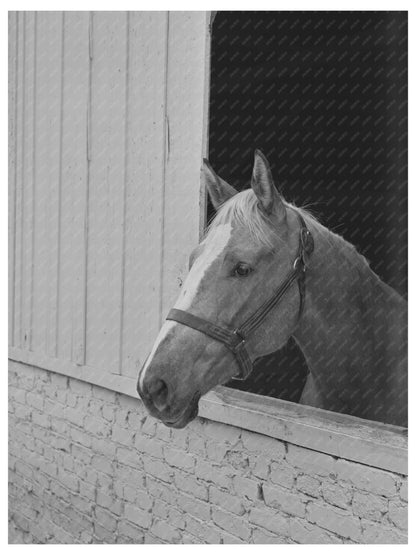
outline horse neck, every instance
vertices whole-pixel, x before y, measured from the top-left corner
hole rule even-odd
[[[372,272],[364,258],[359,255],[351,245],[314,221],[309,220],[308,225],[314,237],[315,249],[309,262],[306,280],[306,301],[304,313],[293,336],[302,350],[320,396],[319,406],[332,410],[354,413],[360,416],[374,418],[373,414],[364,414],[367,409],[364,405],[355,409],[351,406],[358,403],[354,395],[373,394],[376,383],[388,383],[393,388],[392,381],[384,379],[394,373],[402,355],[405,331],[404,302],[397,293],[385,284]]]

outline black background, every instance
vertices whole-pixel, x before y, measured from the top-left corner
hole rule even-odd
[[[276,185],[287,200],[308,208],[328,227],[355,245],[368,259],[373,271],[405,297],[407,290],[407,12],[217,12],[212,30],[209,142],[209,158],[216,172],[239,190],[249,186],[255,148],[261,148],[271,164]],[[248,382],[230,382],[232,387],[295,401],[299,399],[307,371],[302,355],[291,340],[284,350],[259,360]],[[208,204],[208,220],[213,216],[212,206]]]

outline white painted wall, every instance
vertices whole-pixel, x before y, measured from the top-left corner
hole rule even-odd
[[[209,15],[204,12],[15,12],[9,14],[9,227],[9,279],[9,342],[13,358],[29,357],[40,365],[48,361],[59,368],[78,367],[90,373],[103,373],[134,379],[147,353],[187,271],[187,255],[198,241],[205,210],[205,198],[200,188],[200,164],[206,152],[209,45]]]

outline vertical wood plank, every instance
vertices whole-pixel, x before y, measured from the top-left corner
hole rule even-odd
[[[126,12],[96,12],[93,19],[92,52],[91,144],[91,152],[89,196],[87,296],[87,346],[86,361],[89,365],[108,368],[116,374],[119,370],[120,336],[120,318],[123,264],[123,230],[125,171],[125,136],[126,100],[127,38],[128,17]]]
[[[60,147],[61,125],[60,120],[62,68],[62,14],[55,12],[37,12],[37,49],[35,110],[36,144],[34,151],[34,184],[35,188],[34,205],[34,254],[33,299],[33,325],[32,348],[36,351],[57,356],[56,340],[58,303],[59,233],[59,215]]]
[[[23,116],[24,123],[23,128],[23,167],[22,224],[22,243],[23,247],[22,256],[21,308],[22,314],[21,344],[23,349],[30,350],[32,337],[33,287],[33,240],[35,231],[33,214],[34,208],[34,161],[35,139],[35,106],[36,84],[36,12],[25,12],[25,28],[24,77],[25,85],[23,93],[24,95]]]
[[[16,109],[16,160],[15,205],[15,264],[14,287],[14,323],[13,344],[18,347],[21,347],[22,311],[22,298],[23,236],[22,232],[23,222],[22,204],[23,202],[23,186],[24,132],[24,103],[25,73],[24,69],[25,63],[25,12],[18,12],[17,21],[17,89],[16,100],[17,104]]]
[[[209,12],[170,12],[169,18],[168,74],[167,89],[167,116],[169,128],[169,139],[166,163],[164,212],[163,261],[163,271],[160,315],[163,320],[179,292],[187,272],[189,252],[198,243],[201,224],[201,218],[205,205],[205,194],[200,187],[200,171],[202,158],[206,152],[207,112],[208,108],[206,98],[208,91],[207,87],[209,56]]]
[[[161,271],[160,256],[163,222],[164,160],[166,138],[166,75],[168,18],[165,12],[135,12],[130,14],[130,28],[129,110],[127,152],[125,261],[123,330],[122,341],[122,374],[136,378],[138,368],[144,361],[157,334],[159,325],[158,309],[159,305]]]
[[[8,251],[9,255],[8,264],[8,345],[14,346],[14,313],[15,309],[14,302],[15,266],[15,247],[16,231],[15,227],[16,219],[16,143],[17,121],[17,66],[18,50],[17,46],[18,36],[17,37],[18,16],[17,12],[9,12],[8,21],[8,117]]]
[[[61,212],[60,279],[58,334],[59,359],[72,360],[78,364],[85,364],[85,308],[86,280],[87,224],[87,193],[88,166],[87,139],[90,59],[89,54],[89,25],[90,17],[88,12],[64,12],[64,36],[62,130]]]
[[[44,36],[44,58],[42,62],[47,65],[47,83],[43,90],[42,97],[45,103],[42,109],[41,119],[46,117],[46,129],[41,132],[47,134],[44,164],[46,163],[44,179],[40,185],[46,196],[46,253],[47,272],[43,279],[47,279],[46,328],[46,336],[45,340],[46,352],[50,357],[56,357],[58,353],[57,339],[58,335],[59,274],[60,255],[61,213],[61,162],[62,140],[62,115],[63,35],[63,12],[46,12],[43,28]],[[39,276],[40,281],[43,276]]]

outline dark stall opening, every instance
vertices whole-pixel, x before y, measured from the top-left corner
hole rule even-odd
[[[275,182],[287,201],[310,208],[323,224],[349,241],[368,259],[373,270],[403,296],[407,296],[407,12],[217,12],[212,32],[209,138],[209,159],[216,172],[240,191],[250,183],[254,149],[259,147],[270,160]],[[306,362],[293,340],[284,349],[259,360],[251,377],[245,382],[232,381],[228,385],[235,388],[298,402],[307,374]],[[208,203],[208,221],[213,215],[212,206]]]

